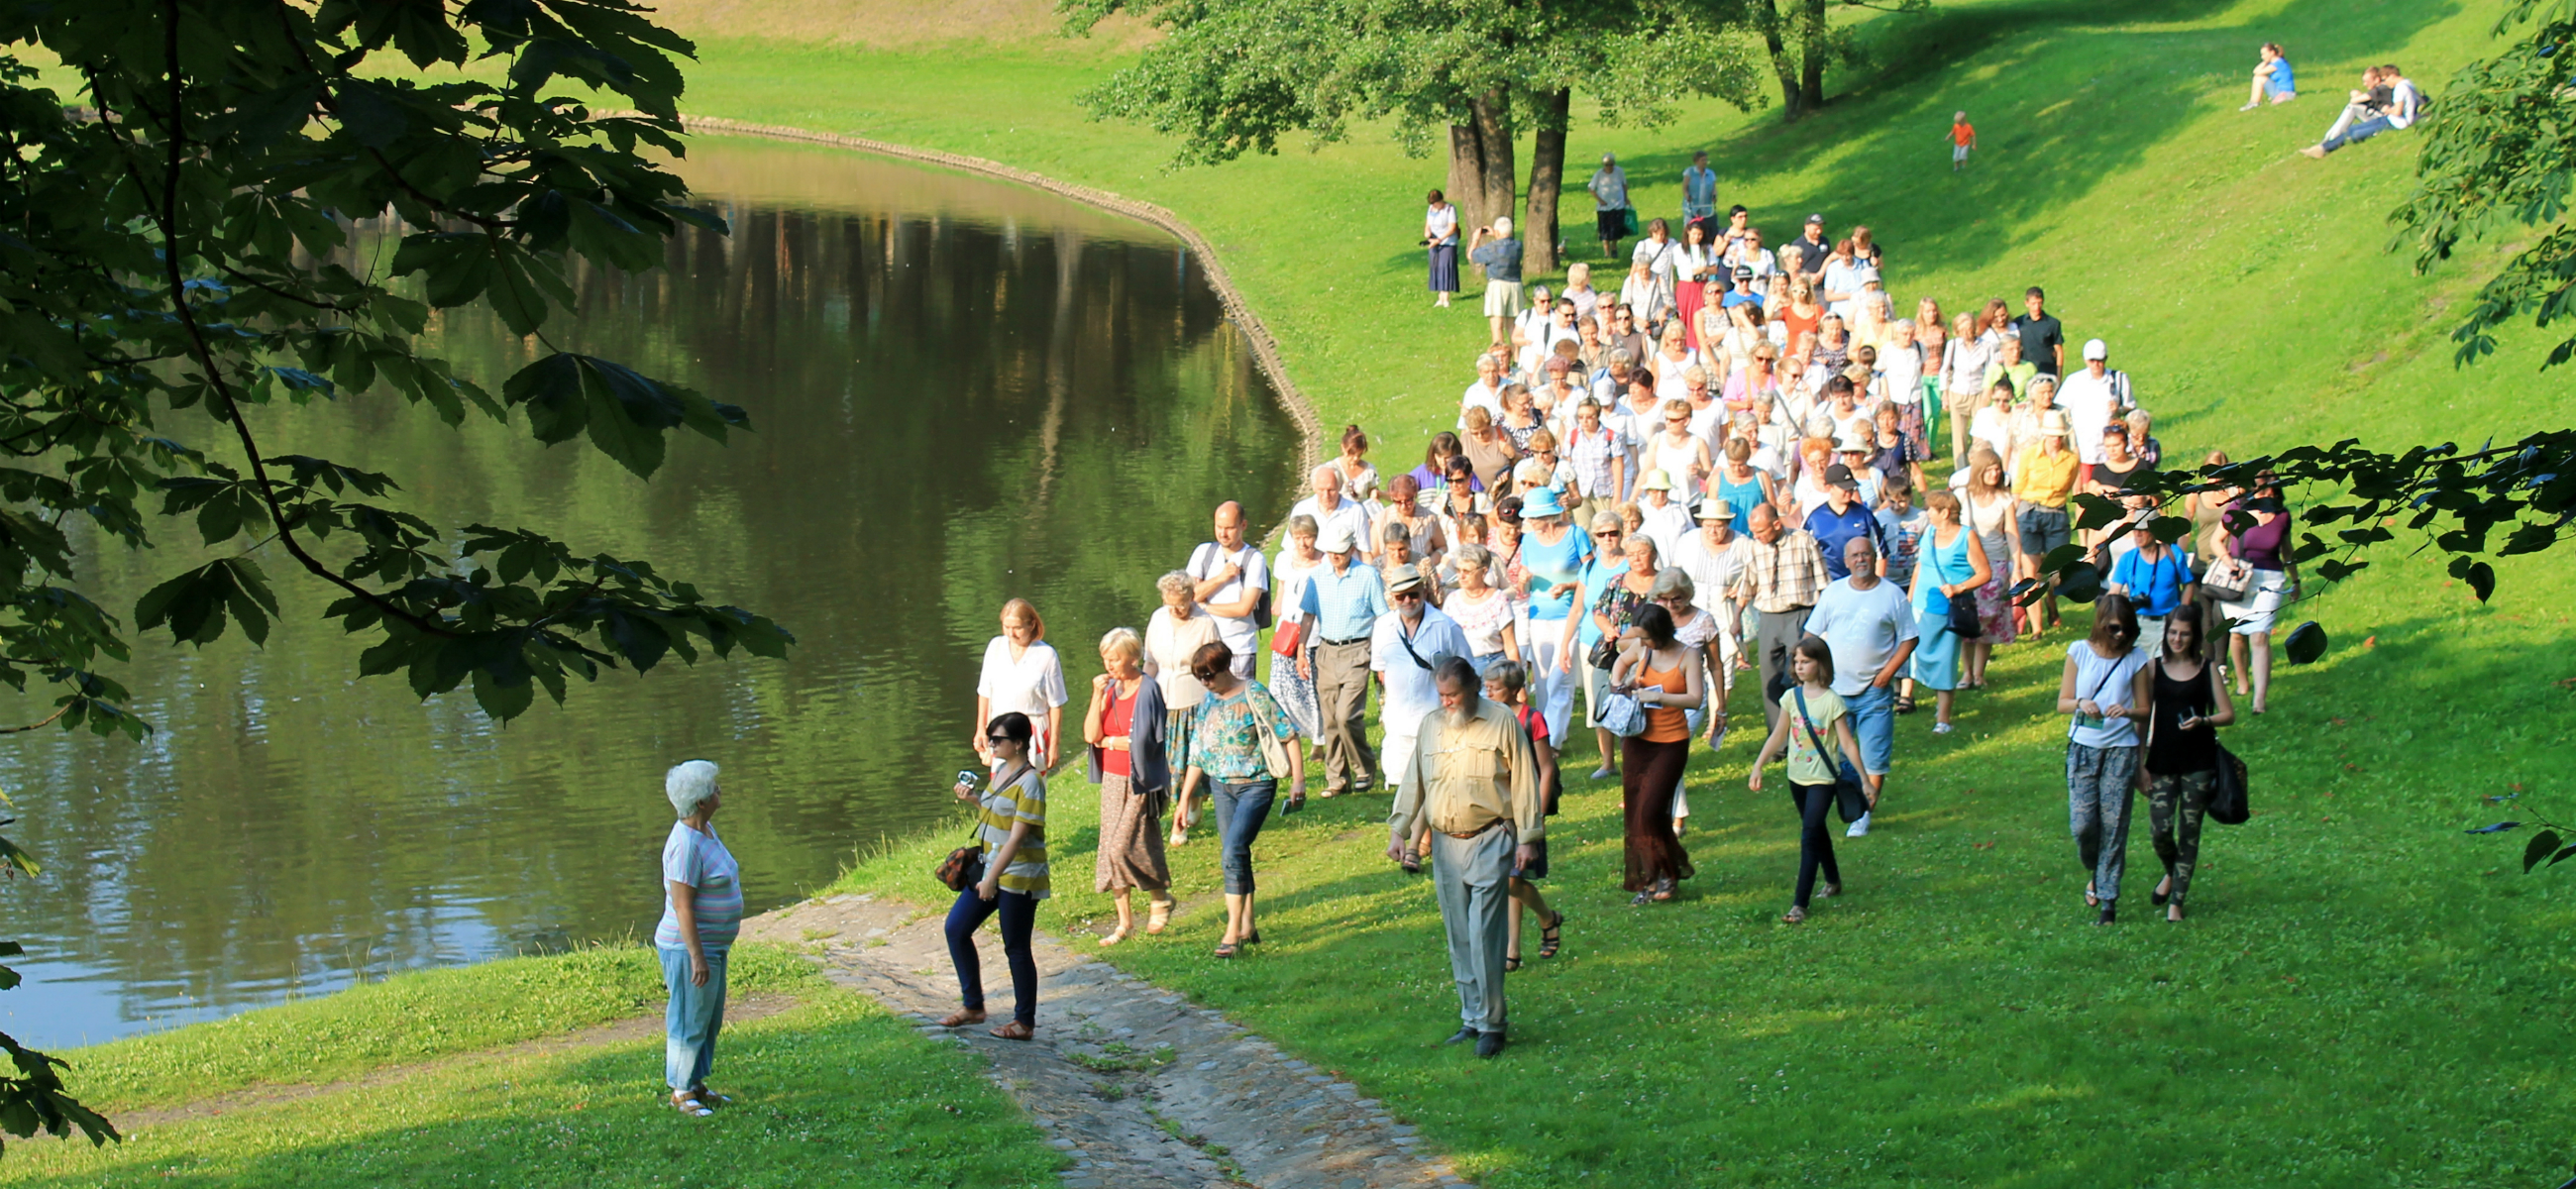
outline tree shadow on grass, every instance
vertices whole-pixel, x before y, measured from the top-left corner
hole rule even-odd
[[[2108,178],[2137,167],[2151,149],[2204,115],[2214,96],[2233,106],[2262,41],[2277,40],[2294,47],[2293,62],[2318,64],[2389,52],[2460,9],[2457,0],[2298,0],[2254,23],[2192,28],[2158,28],[2200,19],[2229,7],[2218,0],[2144,0],[2122,4],[2046,0],[1885,18],[1870,27],[1875,74],[1798,124],[1758,118],[1707,145],[1720,178],[1720,207],[1748,188],[1790,193],[1754,213],[1776,245],[1787,240],[1806,211],[1825,213],[1833,236],[1868,222],[1900,270],[1911,260],[1937,261],[1947,270],[1982,268],[2029,249],[2039,232],[2028,221],[2086,199]],[[2301,71],[2308,101],[2283,114],[2325,129],[2349,83],[2312,66]],[[1946,169],[1949,114],[1965,108],[1979,130],[1979,145],[1967,171]],[[1633,178],[1678,178],[1689,148],[1621,158]],[[1581,195],[1585,177],[1568,177],[1567,194]]]

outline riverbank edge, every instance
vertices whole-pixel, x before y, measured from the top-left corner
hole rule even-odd
[[[1196,228],[1166,207],[986,159],[862,137],[683,113],[680,118],[684,128],[692,134],[728,135],[817,144],[973,173],[1037,189],[1156,227],[1178,239],[1199,258],[1204,278],[1219,297],[1228,318],[1246,338],[1256,360],[1300,434],[1299,477],[1317,463],[1321,448],[1323,423],[1316,406],[1290,375],[1275,337],[1232,280],[1215,246]]]

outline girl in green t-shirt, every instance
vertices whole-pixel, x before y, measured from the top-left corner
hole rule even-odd
[[[1861,771],[1861,758],[1850,715],[1843,700],[1830,689],[1835,669],[1830,651],[1823,639],[1808,635],[1793,648],[1793,673],[1801,685],[1780,700],[1781,713],[1752,767],[1747,786],[1757,792],[1762,789],[1763,768],[1786,749],[1793,802],[1802,817],[1801,864],[1792,908],[1781,919],[1792,924],[1804,921],[1820,867],[1825,880],[1824,897],[1840,895],[1840,880],[1825,818],[1836,797],[1836,760],[1816,744],[1833,739],[1854,772]]]

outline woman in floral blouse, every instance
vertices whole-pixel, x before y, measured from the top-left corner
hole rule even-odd
[[[1291,790],[1284,813],[1301,809],[1305,796],[1305,755],[1297,743],[1297,725],[1260,682],[1234,677],[1231,650],[1221,642],[1203,645],[1191,659],[1191,673],[1207,688],[1192,728],[1182,786],[1182,804],[1204,779],[1213,785],[1214,816],[1222,842],[1221,865],[1228,923],[1216,956],[1232,959],[1241,946],[1260,941],[1255,921],[1251,847],[1266,820],[1283,777]],[[1286,770],[1282,773],[1265,757],[1269,740],[1276,743]]]

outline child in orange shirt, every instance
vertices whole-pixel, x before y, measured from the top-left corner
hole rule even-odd
[[[1953,172],[1963,169],[1970,153],[1975,146],[1975,130],[1968,120],[1966,112],[1960,111],[1954,114],[1954,123],[1949,135],[1953,145]]]

